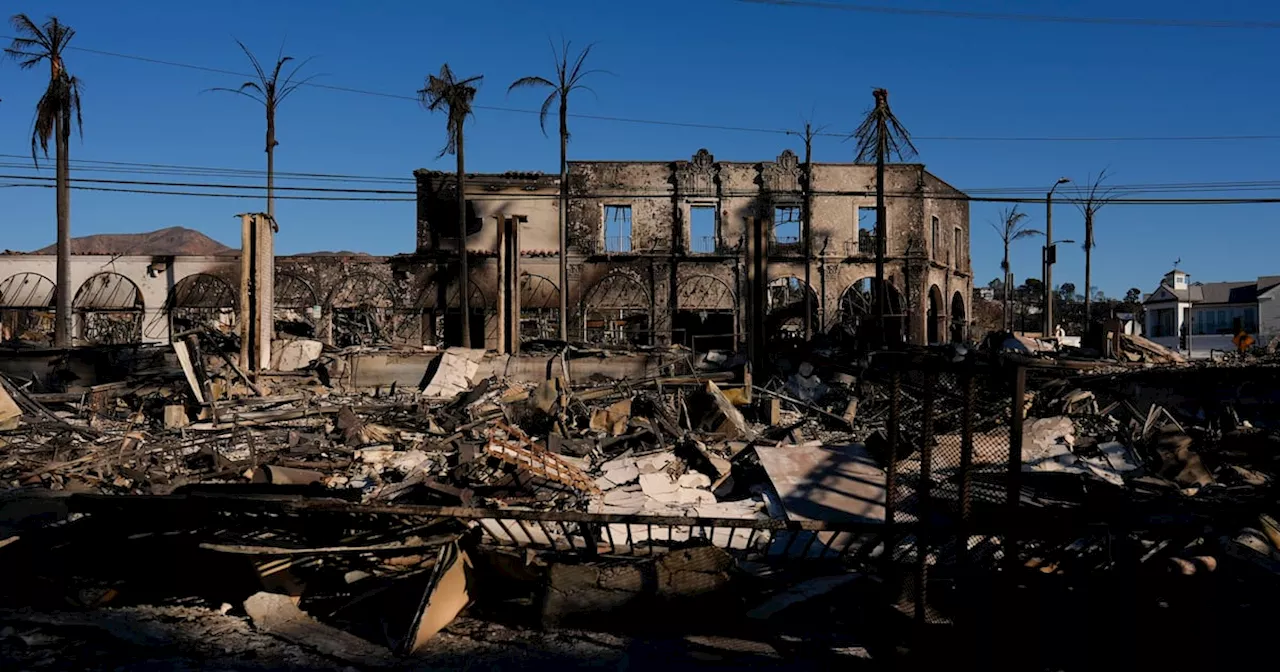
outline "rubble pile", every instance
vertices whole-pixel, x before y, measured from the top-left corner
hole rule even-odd
[[[1280,534],[1275,489],[1280,470],[1280,388],[1268,367],[1188,367],[1141,341],[1122,339],[1131,362],[1079,368],[1069,356],[1017,341],[1027,351],[990,365],[984,353],[955,348],[895,362],[892,379],[868,360],[848,366],[818,353],[759,382],[739,357],[703,358],[644,377],[573,380],[564,348],[545,353],[545,377],[492,376],[484,352],[452,347],[431,359],[417,386],[356,391],[333,381],[346,375],[349,352],[302,340],[281,344],[270,371],[244,372],[224,337],[204,332],[182,335],[167,352],[114,381],[78,388],[44,372],[0,374],[0,553],[18,580],[0,589],[0,627],[32,627],[6,605],[62,610],[206,609],[306,650],[288,656],[372,668],[439,651],[459,617],[523,627],[635,630],[638,624],[739,633],[800,627],[824,634],[835,648],[866,652],[849,623],[865,624],[871,612],[830,606],[883,602],[885,591],[901,590],[900,615],[920,611],[909,579],[950,582],[964,563],[993,570],[1015,564],[1031,574],[1089,577],[1126,552],[1162,574],[1204,577],[1226,563],[1280,576]],[[930,537],[1007,516],[1010,500],[1033,525],[1016,546],[989,535],[962,547]],[[1014,413],[1010,361],[1033,370],[1019,414]],[[927,524],[919,536],[882,534],[887,524]],[[1021,471],[1011,484],[1010,451],[1021,436]],[[970,402],[953,385],[978,378]],[[1105,535],[1078,531],[1076,524],[1107,525]]]

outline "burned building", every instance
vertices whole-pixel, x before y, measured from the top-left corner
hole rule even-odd
[[[514,351],[522,340],[556,335],[560,290],[568,291],[569,339],[605,344],[662,346],[677,343],[701,348],[742,346],[754,332],[766,343],[820,334],[855,340],[865,334],[875,310],[875,168],[870,165],[821,163],[812,166],[812,180],[792,150],[766,162],[719,162],[704,148],[687,160],[669,162],[571,161],[568,212],[568,287],[560,288],[558,249],[558,178],[537,173],[484,174],[468,176],[467,215],[473,345]],[[969,253],[969,209],[965,195],[916,164],[895,164],[887,167],[886,298],[890,341],[920,344],[967,339],[972,277]],[[450,343],[461,342],[458,296],[456,182],[452,173],[418,170],[418,250],[405,260],[421,274],[425,331]]]

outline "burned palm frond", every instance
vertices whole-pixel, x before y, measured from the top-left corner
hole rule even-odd
[[[910,138],[910,134],[893,113],[888,102],[888,90],[881,88],[874,90],[875,104],[855,131],[851,134],[850,139],[856,140],[855,163],[886,162],[895,155],[900,161],[914,156],[918,153]]]
[[[1008,273],[1010,269],[1008,254],[1009,245],[1014,241],[1033,236],[1044,235],[1043,230],[1028,228],[1025,224],[1028,214],[1019,211],[1018,206],[1000,211],[1000,223],[990,222],[990,224],[1002,241],[1005,252],[1001,265],[1002,270]]]
[[[47,159],[49,142],[57,128],[63,139],[69,138],[72,124],[82,133],[81,98],[81,81],[66,70],[63,54],[76,31],[53,16],[41,27],[25,14],[16,14],[11,19],[11,24],[18,35],[5,50],[5,55],[16,62],[23,69],[32,69],[46,62],[50,68],[50,78],[46,89],[37,103],[31,139],[32,157],[38,166],[37,146]]]
[[[546,122],[550,107],[559,100],[561,107],[561,130],[567,142],[569,135],[564,111],[567,107],[569,95],[576,90],[586,90],[594,95],[595,91],[583,83],[584,79],[593,74],[613,74],[608,71],[599,69],[583,69],[587,58],[595,45],[589,43],[571,62],[570,57],[571,42],[565,41],[558,48],[551,42],[551,48],[555,66],[554,80],[538,76],[523,77],[513,82],[508,89],[508,93],[520,88],[547,88],[551,90],[541,106],[539,119],[542,131],[546,136]]]
[[[1092,250],[1096,244],[1094,233],[1095,216],[1102,207],[1120,195],[1114,187],[1104,184],[1108,176],[1107,170],[1103,169],[1095,176],[1090,176],[1082,185],[1077,187],[1075,196],[1072,200],[1084,215],[1085,235],[1083,246],[1086,261],[1085,272],[1085,321],[1087,326],[1090,320],[1093,292],[1091,281],[1091,262]]]
[[[482,74],[461,80],[458,80],[446,62],[437,75],[428,76],[425,86],[417,91],[420,103],[428,110],[433,112],[443,109],[447,112],[447,142],[436,158],[442,157],[447,154],[456,154],[459,146],[458,139],[467,116],[472,116],[472,104],[478,89],[477,85],[483,78]]]

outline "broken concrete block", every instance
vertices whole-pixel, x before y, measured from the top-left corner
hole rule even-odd
[[[278,340],[272,354],[272,369],[278,371],[295,371],[309,367],[323,353],[323,343],[317,340],[303,339]]]
[[[436,372],[422,393],[425,398],[450,399],[471,389],[481,361],[485,355],[485,350],[451,347],[442,354]]]
[[[722,549],[709,546],[698,547],[673,551],[658,558],[656,562],[658,595],[666,598],[681,597],[697,597],[720,590],[727,586],[730,580],[729,572],[734,567],[734,560]]]
[[[3,385],[0,385],[0,429],[5,430],[13,429],[17,428],[20,423],[22,412]]]
[[[717,503],[715,496],[710,492],[706,490],[693,488],[679,488],[676,493],[676,503],[683,505],[687,504],[698,505],[708,505]]]
[[[637,480],[639,476],[639,470],[633,462],[631,465],[604,471],[604,477],[616,484],[620,485],[630,483]]]
[[[184,405],[176,404],[178,405],[166,405],[164,408],[164,427],[167,429],[177,429],[187,426],[189,422]],[[4,423],[0,420],[0,427]]]
[[[711,485],[711,479],[702,473],[692,472],[683,475],[679,477],[678,482],[679,487],[684,488],[709,488]]]
[[[645,495],[656,499],[669,498],[676,493],[679,487],[666,473],[654,473],[640,474],[639,479],[642,490]]]
[[[676,460],[675,456],[669,452],[663,452],[636,458],[635,464],[641,475],[656,473],[663,470],[670,464]]]
[[[358,665],[381,666],[389,664],[395,659],[387,650],[341,630],[318,622],[297,607],[289,596],[263,592],[259,592],[247,599],[243,605],[254,626],[259,630],[290,641],[332,657]]]

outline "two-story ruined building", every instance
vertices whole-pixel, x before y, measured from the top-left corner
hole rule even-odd
[[[765,341],[803,337],[805,331],[855,339],[871,324],[875,301],[875,169],[872,165],[815,163],[808,186],[805,167],[789,149],[769,162],[719,162],[704,148],[684,162],[571,161],[568,218],[568,272],[569,338],[599,343],[732,347],[747,342],[747,334],[763,329]],[[555,337],[560,291],[558,244],[558,177],[535,173],[469,175],[467,207],[472,344],[513,351],[522,339]],[[890,340],[920,344],[966,339],[972,282],[969,251],[969,209],[966,196],[916,164],[894,164],[887,168],[886,274]],[[452,173],[418,171],[418,251],[404,260],[418,269],[424,291],[424,334],[459,343],[456,182]]]

